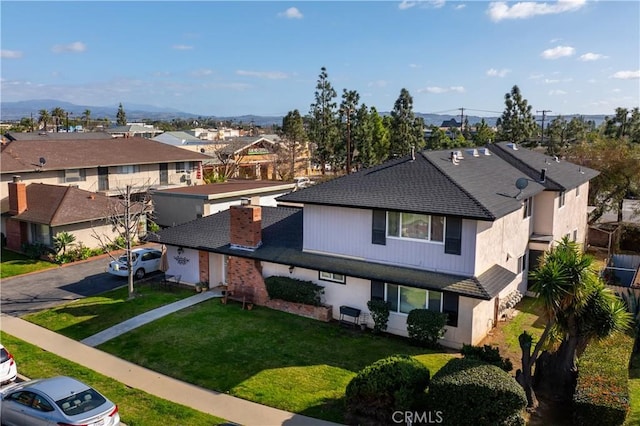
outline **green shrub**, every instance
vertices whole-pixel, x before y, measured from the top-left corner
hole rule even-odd
[[[578,364],[578,376],[576,388],[573,398],[574,408],[574,423],[579,425],[586,424],[622,425],[629,410],[628,368],[633,346],[633,338],[621,332],[602,341],[590,343],[579,359]]]
[[[34,244],[27,243],[23,243],[21,247],[23,253],[28,257],[32,259],[38,259],[44,255],[55,254],[55,251],[51,248],[41,243],[32,243]]]
[[[386,301],[379,299],[373,299],[367,302],[367,306],[371,314],[372,318],[374,322],[373,333],[379,333],[387,329],[388,321],[390,313],[390,303]]]
[[[391,423],[393,412],[410,410],[420,398],[429,384],[430,372],[426,366],[408,355],[394,355],[377,361],[361,370],[348,384],[345,391],[346,411],[346,417],[350,424],[386,425]]]
[[[431,311],[427,309],[414,309],[409,314],[407,320],[407,331],[410,339],[415,343],[421,346],[434,348],[439,346],[438,342],[444,335],[447,318],[447,314]]]
[[[322,306],[322,296],[325,288],[310,281],[306,281],[280,276],[273,276],[265,279],[266,288],[270,299],[277,299],[314,306]]]
[[[478,346],[463,344],[461,352],[465,358],[470,358],[477,359],[496,366],[507,372],[511,371],[513,368],[512,362],[507,358],[500,357],[499,348],[488,345]]]
[[[434,375],[429,390],[429,409],[441,411],[445,425],[465,425],[484,426],[507,425],[525,425],[521,414],[527,403],[523,388],[508,373],[493,365],[472,358],[457,358],[450,361]]]

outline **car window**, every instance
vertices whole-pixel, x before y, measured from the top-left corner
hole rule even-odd
[[[36,409],[43,412],[47,412],[54,411],[53,407],[45,398],[40,395],[36,394],[34,394],[34,396],[32,404],[32,408]]]
[[[126,253],[118,258],[118,262],[126,264],[127,260],[127,258]],[[136,253],[132,253],[132,261],[134,264],[138,256]]]
[[[5,361],[9,360],[9,355],[6,349],[4,348],[0,348],[0,363],[4,363]]]
[[[13,393],[9,395],[8,399],[9,399],[19,404],[26,406],[31,406],[34,394],[32,392],[26,391],[19,391]]]
[[[66,415],[71,416],[86,412],[94,409],[102,405],[106,402],[105,398],[92,389],[87,389],[87,390],[60,400],[56,401],[56,405],[58,405]]]

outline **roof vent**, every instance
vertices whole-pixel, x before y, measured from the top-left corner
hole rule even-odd
[[[546,180],[546,174],[547,170],[546,168],[542,168],[541,170],[539,182],[544,183]]]
[[[244,197],[240,199],[240,205],[243,206],[248,206],[250,203],[250,199],[245,197]]]
[[[490,150],[486,147],[482,148],[480,148],[478,149],[479,153],[486,156],[490,156],[491,155]]]
[[[464,159],[462,151],[455,151],[456,155],[458,160]]]
[[[455,165],[458,165],[458,157],[456,152],[452,151],[450,155],[451,162]]]
[[[467,148],[466,153],[474,157],[479,157],[479,154],[477,149],[468,149]]]
[[[515,143],[507,143],[507,147],[513,150],[518,150],[517,144]]]

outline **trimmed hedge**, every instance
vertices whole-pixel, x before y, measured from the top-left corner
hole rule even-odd
[[[278,299],[301,304],[316,306],[322,306],[321,298],[325,288],[310,281],[306,281],[280,276],[272,276],[265,279],[266,288],[270,299]]]
[[[623,425],[630,407],[628,381],[629,376],[628,369],[634,342],[632,337],[621,332],[602,341],[590,343],[579,359],[578,364],[578,377],[573,399],[574,408],[573,415],[574,424],[579,425],[592,424],[611,425]]]
[[[407,330],[409,338],[417,345],[430,348],[435,348],[439,347],[439,340],[444,336],[447,319],[447,314],[433,311],[426,309],[415,309],[410,311],[407,320]]]
[[[523,388],[509,374],[498,367],[475,359],[463,358],[457,358],[450,361],[434,375],[429,390],[429,409],[442,411],[442,417],[446,425],[464,425],[485,426],[508,425],[524,425],[522,414],[527,402]]]
[[[461,350],[461,354],[466,358],[477,359],[496,366],[507,372],[511,371],[513,369],[513,365],[509,358],[504,358],[500,356],[499,347],[490,345],[478,346],[464,344]]]
[[[423,395],[426,388],[429,384],[430,372],[426,366],[417,360],[407,355],[394,355],[379,360],[361,370],[347,385],[345,393],[347,421],[351,424],[382,425],[391,424],[393,412],[410,410]]]

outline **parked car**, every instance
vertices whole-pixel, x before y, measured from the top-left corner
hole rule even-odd
[[[309,178],[309,177],[304,176],[302,177],[295,177],[294,180],[297,189],[300,189],[308,187],[316,183]]]
[[[53,377],[53,378],[33,380],[14,384],[1,391],[1,400],[0,415],[3,425],[10,426],[39,425],[86,425],[115,426],[120,425],[120,418],[117,405],[112,402],[91,387],[73,378],[64,376]]]
[[[13,357],[9,351],[0,343],[0,384],[2,384],[16,380],[17,374],[17,366],[15,361]]]
[[[162,253],[160,250],[151,248],[139,248],[132,250],[132,268],[136,279],[142,279],[146,274],[160,270]],[[111,274],[124,277],[128,276],[127,261],[127,257],[125,253],[116,260],[110,262],[107,271]]]

